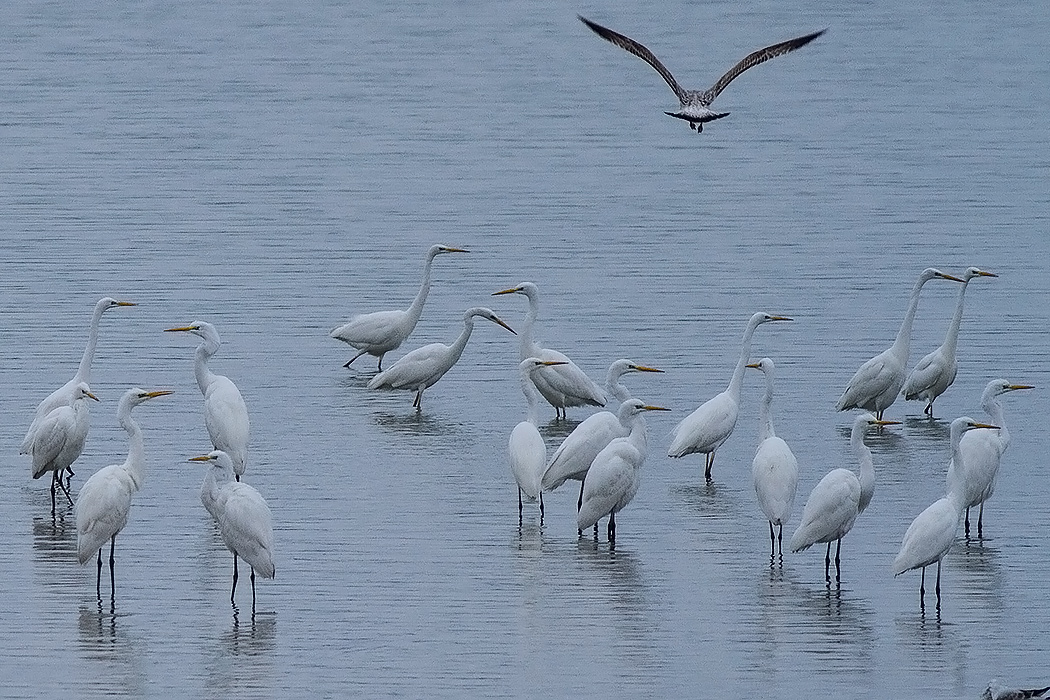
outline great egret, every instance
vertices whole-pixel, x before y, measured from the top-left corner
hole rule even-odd
[[[849,469],[837,468],[826,474],[811,492],[804,508],[800,524],[791,539],[789,546],[793,552],[804,550],[816,543],[827,543],[825,566],[826,581],[830,582],[830,551],[832,542],[837,542],[835,561],[836,569],[836,580],[839,580],[841,540],[851,529],[858,515],[866,509],[873,495],[875,482],[875,476],[871,451],[863,442],[868,429],[872,427],[900,424],[899,421],[880,420],[870,413],[863,413],[854,420],[851,436],[851,444],[860,464],[859,476]]]
[[[824,30],[772,45],[751,53],[735,65],[707,90],[687,90],[681,87],[669,71],[648,48],[627,37],[580,16],[580,20],[599,36],[643,60],[656,70],[667,83],[680,101],[680,109],[676,112],[664,112],[666,114],[689,122],[690,128],[702,133],[704,123],[728,116],[729,112],[719,113],[709,109],[712,102],[735,78],[749,68],[802,47],[823,34]]]
[[[459,359],[473,330],[475,317],[485,318],[513,333],[513,329],[503,321],[491,310],[483,307],[473,307],[466,311],[463,318],[464,330],[451,346],[440,343],[434,343],[415,349],[401,358],[390,368],[379,373],[368,382],[367,389],[402,389],[416,392],[413,407],[421,410],[421,398],[424,390],[435,384]]]
[[[533,331],[538,315],[538,288],[533,282],[523,282],[517,286],[493,293],[494,296],[515,293],[524,295],[528,299],[529,309],[521,326],[520,343],[520,361],[532,357],[564,363],[535,373],[533,378],[539,392],[556,410],[556,417],[566,417],[566,408],[585,405],[604,406],[606,402],[605,393],[582,370],[565,355],[554,350],[542,348],[534,339]]]
[[[672,458],[680,458],[686,455],[697,453],[705,454],[705,478],[710,481],[715,452],[732,434],[737,420],[744,371],[749,358],[752,336],[758,326],[769,322],[780,321],[792,321],[789,317],[771,315],[762,311],[751,316],[744,332],[740,356],[727,389],[706,402],[679,423],[673,430],[673,439],[667,455]]]
[[[1033,689],[1020,689],[1008,688],[1004,686],[996,679],[992,679],[989,685],[981,696],[981,700],[1040,700],[1050,690],[1050,686]]]
[[[86,383],[80,382],[75,387],[67,405],[55,408],[42,419],[35,430],[31,446],[32,465],[31,474],[33,479],[38,479],[47,471],[52,471],[51,498],[53,515],[56,509],[55,490],[57,484],[65,494],[71,506],[73,502],[67,487],[62,480],[62,474],[82,453],[90,425],[88,406],[83,401],[88,398],[98,401]]]
[[[209,359],[217,353],[222,341],[213,324],[195,320],[188,326],[169,328],[165,332],[187,332],[200,337],[202,341],[195,351],[195,376],[200,390],[204,397],[204,410],[205,424],[214,448],[226,452],[232,459],[236,481],[245,472],[247,459],[250,424],[246,405],[236,385],[228,377],[212,373],[208,366]]]
[[[620,410],[615,414],[609,411],[601,411],[593,414],[580,423],[563,441],[552,456],[543,473],[541,485],[543,491],[553,491],[568,479],[580,480],[581,486],[578,510],[582,501],[582,483],[589,467],[599,452],[615,438],[628,436],[631,428],[630,416],[624,410],[623,403],[632,398],[627,388],[620,381],[625,374],[636,372],[663,372],[658,369],[638,364],[628,359],[621,359],[612,363],[607,373],[606,388],[607,393],[621,403]]]
[[[206,455],[190,458],[191,462],[205,462],[211,465],[202,485],[201,494],[202,503],[216,521],[225,545],[234,555],[233,587],[231,593],[231,603],[235,603],[235,594],[238,577],[238,557],[243,558],[250,566],[254,613],[256,600],[255,583],[256,572],[264,578],[274,578],[275,568],[273,559],[274,547],[271,513],[265,500],[256,489],[247,484],[234,481],[233,462],[228,454],[220,450],[215,450]]]
[[[965,294],[969,281],[976,276],[995,277],[998,276],[975,267],[969,267],[962,276],[963,283],[958,296],[957,305],[942,345],[922,358],[906,379],[902,391],[906,400],[922,399],[928,402],[924,410],[925,415],[933,416],[933,402],[955,381],[958,365],[956,358],[957,343],[963,311]]]
[[[898,576],[906,571],[918,568],[922,569],[920,584],[920,600],[924,597],[925,567],[937,562],[936,597],[940,600],[941,561],[951,547],[960,523],[965,502],[963,492],[954,488],[944,497],[933,503],[918,515],[909,526],[903,538],[900,550],[892,565],[894,576]],[[1000,426],[976,422],[973,418],[963,416],[952,421],[950,429],[950,442],[952,459],[954,463],[965,464],[965,457],[960,450],[960,442],[965,432],[976,429],[995,429]]]
[[[430,286],[432,263],[437,255],[449,253],[466,253],[468,250],[442,245],[434,245],[429,248],[425,257],[422,280],[417,295],[408,309],[384,311],[355,315],[349,322],[330,331],[330,337],[343,341],[360,351],[343,366],[348,367],[355,360],[365,354],[369,354],[378,358],[378,369],[382,372],[382,361],[385,354],[397,348],[409,337],[421,316]]]
[[[927,268],[919,276],[912,290],[909,306],[894,343],[891,347],[864,363],[856,372],[836,405],[836,410],[840,411],[859,408],[874,412],[877,418],[881,419],[886,408],[893,404],[905,381],[909,354],[912,325],[918,306],[921,289],[925,283],[936,278],[960,282],[964,281],[933,268]]]
[[[583,495],[578,514],[578,528],[580,532],[597,524],[602,517],[609,515],[607,534],[610,542],[615,541],[615,514],[629,504],[636,494],[640,484],[639,470],[646,456],[646,424],[642,413],[648,411],[665,411],[670,409],[646,404],[639,399],[631,399],[623,403],[632,427],[628,436],[614,439],[596,456],[589,469],[583,484]]]
[[[748,364],[748,368],[758,369],[764,373],[766,381],[766,390],[760,409],[759,445],[752,466],[753,483],[760,507],[768,520],[771,544],[771,560],[775,555],[776,545],[779,541],[781,560],[783,556],[782,540],[783,528],[791,513],[796,493],[799,471],[797,461],[787,443],[775,434],[771,408],[774,390],[775,366],[771,358],[762,358],[758,363]],[[774,539],[774,524],[778,527],[777,535]]]
[[[993,494],[1002,456],[1008,447],[1010,440],[1003,409],[998,397],[1013,391],[1034,388],[1030,385],[1012,384],[1002,379],[997,379],[989,382],[982,394],[982,407],[1000,429],[996,432],[988,431],[966,432],[961,439],[960,450],[966,459],[958,465],[953,458],[949,465],[947,477],[947,489],[961,491],[965,510],[965,535],[970,535],[969,508],[979,505],[978,534],[983,534],[983,503]]]
[[[528,358],[519,364],[521,386],[528,405],[526,420],[519,422],[511,432],[508,443],[508,453],[512,473],[518,486],[519,521],[521,520],[523,509],[522,494],[530,501],[539,501],[541,520],[543,516],[543,505],[540,480],[546,465],[546,445],[538,429],[538,404],[540,396],[533,383],[531,375],[540,368],[561,364],[556,361],[545,361],[538,358]]]
[[[145,477],[144,470],[145,462],[141,430],[132,417],[132,408],[151,399],[173,393],[168,390],[149,391],[135,387],[125,392],[118,405],[118,422],[130,436],[128,456],[124,463],[107,466],[94,473],[85,483],[78,494],[74,510],[77,530],[77,555],[80,563],[85,564],[97,552],[97,595],[101,598],[102,547],[106,541],[110,542],[109,564],[111,576],[111,591],[115,591],[114,554],[116,537],[127,523],[133,494],[141,488]]]

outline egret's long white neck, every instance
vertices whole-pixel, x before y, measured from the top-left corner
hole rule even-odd
[[[982,402],[982,408],[992,419],[992,424],[999,426],[998,435],[1000,446],[1000,454],[1008,448],[1010,440],[1010,435],[1006,425],[1004,409],[998,395],[991,395]]]
[[[542,349],[534,339],[534,326],[538,318],[539,306],[537,295],[530,289],[523,291],[528,300],[529,308],[524,319],[522,328],[520,330],[519,356],[519,361],[523,361],[531,357],[538,357]]]
[[[628,438],[633,445],[644,455],[647,450],[647,425],[643,415],[639,413],[630,418],[630,433]]]
[[[606,387],[608,394],[621,404],[626,401],[630,400],[632,397],[626,386],[619,381],[626,372],[619,363],[614,363],[609,369],[606,380]]]
[[[142,433],[137,423],[133,420],[131,412],[133,407],[130,401],[121,401],[118,412],[120,425],[129,435],[129,451],[124,466],[130,477],[136,490],[140,490],[144,482],[144,464],[145,460]]]
[[[541,396],[532,379],[532,368],[523,368],[520,373],[520,381],[522,390],[527,402],[527,408],[526,419],[534,425],[538,425],[539,421],[540,405]]]
[[[752,337],[757,327],[762,321],[757,318],[753,318],[748,324],[743,335],[741,351],[737,364],[728,387],[726,391],[738,404],[740,399],[743,377],[747,363],[749,362]]]
[[[200,390],[202,394],[206,394],[208,386],[214,381],[215,376],[210,370],[208,366],[208,361],[218,350],[220,346],[220,342],[213,338],[205,337],[195,351],[195,376]]]
[[[773,398],[774,388],[774,377],[771,370],[765,370],[766,386],[766,390],[760,408],[760,427],[759,438],[761,442],[771,437],[775,437],[775,432],[773,424],[771,406]]]
[[[104,304],[100,302],[95,307],[91,320],[88,339],[75,379],[76,382],[81,382],[90,383],[90,377],[91,367],[97,343],[98,333],[101,318],[105,310]]]
[[[423,274],[419,290],[406,312],[413,326],[418,321],[421,316],[423,308],[429,292],[431,281],[431,271],[432,265],[437,253],[432,251],[426,258],[423,270]]]
[[[861,488],[859,507],[858,512],[863,512],[870,502],[873,495],[875,483],[875,476],[872,452],[866,445],[864,441],[867,430],[867,425],[863,423],[855,423],[851,433],[851,446],[857,457],[860,467],[859,477]]]
[[[464,328],[460,335],[449,348],[450,352],[450,360],[449,367],[453,366],[460,358],[470,337],[474,327],[474,315],[464,317]]]
[[[904,365],[906,365],[910,351],[910,341],[913,323],[917,311],[921,290],[927,279],[921,276],[913,288],[908,309],[902,323],[892,348],[895,354],[903,358]]]
[[[958,339],[964,307],[964,298],[969,282],[969,278],[964,278],[959,294],[955,311],[948,328],[943,346],[945,350],[950,356],[954,356],[957,346]]]

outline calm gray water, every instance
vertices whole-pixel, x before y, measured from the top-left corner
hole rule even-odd
[[[1046,411],[1050,372],[1047,344],[1050,13],[1039,3],[880,3],[669,1],[657,16],[646,4],[305,2],[5,3],[0,11],[0,289],[2,293],[0,556],[0,694],[6,697],[720,697],[977,697],[992,676],[1019,684],[1043,682],[1050,615]],[[436,241],[471,248],[471,255],[439,257],[425,315],[403,350],[457,335],[463,309],[482,303],[520,324],[524,299],[488,295],[525,279],[541,285],[541,337],[597,377],[623,356],[668,370],[628,380],[636,395],[675,411],[650,417],[650,453],[637,499],[620,515],[616,547],[577,538],[571,485],[550,495],[544,525],[530,508],[520,528],[504,441],[523,413],[514,337],[482,321],[461,361],[413,413],[410,394],[367,392],[371,358],[342,369],[352,350],[326,336],[354,312],[406,306],[416,289],[423,249]],[[718,453],[713,484],[703,484],[702,458],[666,459],[670,427],[728,383],[746,318],[759,309],[797,319],[758,329],[752,355],[778,361],[777,430],[793,446],[802,470],[794,523],[811,487],[831,468],[850,465],[847,416],[832,407],[856,366],[893,342],[915,276],[929,264],[957,274],[974,263],[1002,276],[971,283],[961,340],[959,377],[927,422],[917,402],[889,409],[906,424],[872,440],[878,480],[873,503],[844,542],[842,586],[825,588],[820,550],[789,556],[771,571],[766,527],[749,482],[762,380],[750,373],[737,431]],[[93,567],[77,566],[71,512],[51,520],[46,480],[32,481],[17,447],[37,402],[76,371],[93,302],[105,294],[140,303],[104,317],[92,385],[101,398],[73,486],[127,453],[115,406],[126,386],[173,387],[177,393],[137,409],[148,455],[148,481],[118,542],[116,600],[96,600]],[[202,471],[185,458],[210,450],[192,372],[193,339],[159,331],[197,319],[214,321],[225,342],[212,367],[236,380],[250,407],[253,434],[247,480],[267,497],[276,520],[277,579],[259,583],[259,612],[252,621],[244,582],[237,615],[228,604],[231,561],[198,497]],[[915,571],[895,580],[888,568],[910,519],[943,493],[949,419],[965,412],[981,418],[978,394],[997,376],[1040,387],[1006,397],[1012,439],[981,541],[960,542],[945,560],[942,609],[920,612]],[[646,42],[689,87],[705,87],[748,50],[828,26],[818,42],[741,76],[716,103],[733,114],[698,135],[660,113],[675,101],[653,70],[585,30],[577,11]],[[932,281],[925,290],[913,334],[913,362],[940,343],[958,289]],[[544,426],[551,449],[572,426]]]

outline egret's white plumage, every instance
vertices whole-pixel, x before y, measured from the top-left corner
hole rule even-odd
[[[515,334],[515,331],[503,321],[491,310],[483,307],[473,307],[466,311],[463,318],[464,329],[452,345],[434,343],[415,349],[401,358],[391,367],[379,373],[368,382],[367,387],[371,389],[401,389],[415,392],[414,407],[421,408],[421,398],[425,389],[433,385],[457,363],[473,330],[475,317],[485,318]]]
[[[992,679],[989,685],[981,696],[981,700],[1041,700],[1050,689],[1050,685],[1042,688],[1024,689],[1009,688],[1003,685],[996,679]]]
[[[623,404],[628,412],[631,429],[628,436],[614,439],[596,456],[589,469],[583,484],[583,495],[578,515],[578,527],[580,531],[595,526],[602,517],[609,516],[608,537],[610,542],[615,541],[615,514],[629,504],[638,491],[640,483],[639,471],[646,455],[646,427],[643,412],[668,409],[647,404],[637,399],[630,399]]]
[[[114,559],[115,539],[127,523],[133,494],[142,488],[145,477],[145,462],[142,433],[138,425],[132,418],[132,408],[151,399],[171,394],[169,390],[149,391],[134,387],[125,393],[118,404],[118,418],[120,426],[129,434],[129,449],[127,458],[123,463],[107,466],[94,473],[81,488],[75,504],[75,515],[77,534],[77,556],[80,563],[84,564],[97,553],[97,593],[101,597],[102,545],[110,541],[110,555],[111,591],[114,585]]]
[[[546,445],[537,427],[540,396],[532,380],[532,374],[541,368],[553,365],[557,363],[536,358],[528,358],[519,364],[521,387],[527,402],[527,412],[526,419],[518,423],[511,432],[508,443],[508,453],[511,470],[518,487],[519,500],[519,521],[523,510],[522,496],[531,501],[539,500],[541,519],[543,514],[543,503],[540,482],[546,463]]]
[[[520,328],[520,361],[532,357],[562,363],[533,373],[533,379],[539,392],[556,410],[556,416],[565,417],[567,407],[588,405],[605,406],[606,396],[599,386],[563,353],[541,347],[534,339],[534,328],[539,311],[537,286],[531,282],[524,282],[514,287],[496,292],[493,296],[516,293],[524,295],[528,299],[529,309]]]
[[[727,389],[704,403],[678,424],[673,431],[673,439],[668,452],[668,457],[677,458],[696,453],[705,454],[705,478],[710,480],[715,452],[729,437],[734,430],[738,415],[744,370],[749,360],[752,337],[757,326],[774,321],[791,321],[788,317],[771,315],[762,311],[752,315],[744,332],[740,356]]]
[[[789,543],[790,549],[795,552],[806,549],[816,543],[827,543],[825,566],[826,579],[830,582],[830,550],[832,542],[838,542],[835,560],[837,576],[840,562],[841,539],[851,530],[859,514],[865,510],[874,493],[875,477],[871,450],[863,443],[868,429],[875,426],[900,424],[896,421],[880,420],[868,412],[858,416],[854,421],[851,433],[851,446],[857,457],[860,465],[859,475],[848,469],[842,468],[834,469],[823,477],[809,495],[802,514],[800,523]]]
[[[881,419],[886,408],[893,404],[906,379],[912,327],[918,306],[921,289],[927,281],[937,278],[961,282],[959,278],[948,275],[934,268],[927,268],[919,276],[912,290],[909,306],[894,343],[891,347],[864,363],[856,372],[836,405],[838,411],[860,408],[875,413],[876,417]]]
[[[928,403],[923,412],[933,417],[933,402],[955,381],[958,366],[956,355],[957,345],[964,305],[965,294],[969,281],[975,277],[994,277],[998,276],[975,267],[969,267],[962,276],[963,283],[959,293],[956,308],[942,345],[921,359],[908,376],[901,391],[907,400],[922,399]]]
[[[979,430],[967,432],[962,436],[959,449],[965,458],[958,464],[953,456],[948,468],[947,479],[947,491],[956,490],[960,492],[965,510],[965,532],[969,535],[969,509],[979,505],[978,533],[983,535],[983,504],[993,494],[1002,456],[1010,444],[1010,435],[1006,425],[1004,410],[998,397],[1013,391],[1034,388],[1030,385],[1012,384],[1002,379],[989,381],[982,394],[982,407],[991,418],[991,422],[999,427],[998,431]]]
[[[204,409],[205,425],[214,448],[227,453],[232,459],[236,480],[245,472],[248,454],[250,423],[246,406],[242,396],[234,382],[225,376],[215,374],[209,369],[208,362],[221,346],[221,339],[215,326],[207,322],[195,321],[188,326],[165,329],[169,332],[188,332],[203,339],[195,353],[195,377],[204,399]]]
[[[965,502],[963,493],[959,489],[954,489],[920,513],[909,526],[903,538],[900,550],[892,565],[893,573],[897,576],[911,569],[921,568],[920,597],[924,596],[924,586],[925,568],[932,563],[937,562],[936,596],[940,599],[940,583],[941,561],[951,547],[960,523]],[[968,431],[976,429],[994,429],[999,426],[980,423],[969,417],[963,416],[952,421],[950,429],[950,444],[952,461],[962,464],[966,461],[959,448],[962,437]]]
[[[55,499],[56,484],[73,504],[62,478],[62,472],[70,467],[83,451],[90,425],[88,405],[83,401],[88,398],[98,401],[86,383],[80,382],[75,387],[66,404],[50,411],[39,423],[31,441],[31,455],[32,459],[31,474],[33,479],[39,478],[48,471],[52,472],[51,497],[53,514],[56,508]]]
[[[463,249],[442,245],[434,245],[428,249],[425,259],[421,284],[416,296],[409,308],[402,310],[381,311],[353,316],[349,322],[330,331],[330,337],[343,341],[360,351],[343,366],[348,367],[355,360],[365,354],[369,354],[378,358],[378,369],[382,372],[382,361],[385,354],[397,348],[407,339],[414,329],[421,315],[430,288],[432,264],[436,256],[442,254],[468,251]]]
[[[194,462],[205,462],[211,465],[202,485],[201,494],[202,503],[217,523],[222,539],[227,547],[234,555],[234,571],[231,604],[234,600],[238,577],[237,558],[242,558],[250,565],[253,596],[253,612],[255,607],[255,573],[265,578],[273,578],[275,574],[274,555],[274,542],[271,513],[265,500],[257,490],[248,484],[234,480],[233,463],[229,455],[222,450],[215,450],[206,455],[190,458]]]
[[[780,553],[783,557],[782,542],[783,526],[790,517],[796,493],[799,473],[797,461],[786,441],[776,435],[773,424],[771,407],[774,390],[775,366],[771,358],[762,358],[758,363],[748,364],[747,367],[762,370],[766,380],[766,390],[760,409],[759,445],[752,466],[753,483],[760,507],[770,524],[771,557],[775,555],[776,542],[780,542]],[[774,526],[777,526],[777,536],[774,540]]]

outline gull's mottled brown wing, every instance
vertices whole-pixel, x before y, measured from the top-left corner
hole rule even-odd
[[[686,103],[685,91],[681,87],[669,71],[648,48],[630,38],[591,21],[579,15],[580,20],[599,36],[604,39],[637,56],[653,67],[664,79],[674,92],[682,104]]]
[[[726,86],[747,69],[764,62],[802,47],[823,34],[827,30],[822,30],[817,32],[769,46],[756,51],[748,55],[734,66],[717,81],[704,95],[708,104],[715,99]]]

